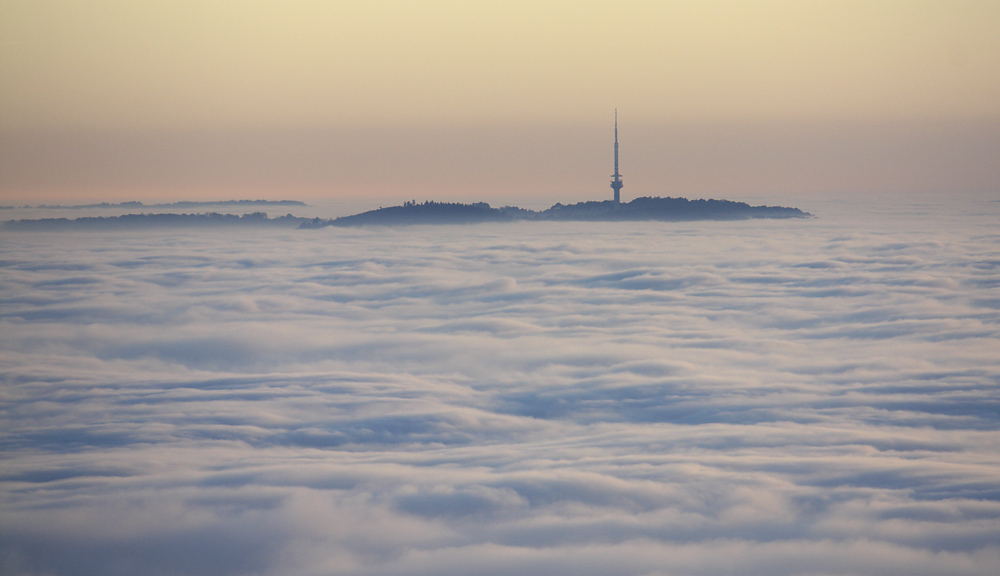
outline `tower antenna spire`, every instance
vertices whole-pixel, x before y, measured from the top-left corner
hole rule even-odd
[[[620,204],[620,191],[623,185],[619,171],[619,155],[618,132],[617,109],[615,109],[614,150],[614,167],[615,171],[612,176],[611,187],[614,192],[613,200],[616,207]]]

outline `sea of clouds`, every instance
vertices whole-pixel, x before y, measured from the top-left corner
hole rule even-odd
[[[0,574],[527,575],[698,575],[997,574],[1000,570],[1000,232],[1000,202],[981,199],[958,208],[946,203],[853,208],[832,202],[802,206],[819,217],[807,220],[670,223],[516,223],[434,227],[297,230],[154,230],[144,233],[0,233]]]

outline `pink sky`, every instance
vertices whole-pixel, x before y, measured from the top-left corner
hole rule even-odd
[[[246,198],[485,199],[492,202],[596,200],[610,195],[612,110],[620,109],[624,200],[641,194],[731,197],[844,193],[998,193],[1000,180],[1000,3],[884,1],[638,3],[588,2],[341,2],[87,2],[58,1],[4,3],[0,22],[0,203]]]

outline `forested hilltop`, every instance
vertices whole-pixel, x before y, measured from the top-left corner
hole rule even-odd
[[[543,211],[534,211],[511,206],[495,208],[484,202],[468,204],[427,201],[423,203],[407,202],[400,206],[387,207],[329,220],[316,219],[303,223],[302,228],[316,228],[329,226],[436,224],[458,224],[497,221],[530,220],[555,221],[633,221],[646,220],[669,221],[710,220],[735,220],[759,218],[804,218],[812,215],[797,208],[774,206],[752,206],[746,203],[727,200],[644,197],[616,205],[612,200],[579,203],[567,205],[557,204]]]

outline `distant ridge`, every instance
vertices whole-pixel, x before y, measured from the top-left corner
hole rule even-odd
[[[3,224],[4,229],[22,231],[63,231],[86,230],[97,231],[138,230],[168,227],[195,227],[206,228],[229,227],[279,227],[294,228],[311,221],[305,218],[288,215],[270,219],[266,213],[257,212],[241,215],[212,213],[202,214],[153,213],[147,214],[130,214],[106,217],[83,217],[74,219],[56,218],[13,220]]]
[[[142,208],[166,208],[187,209],[212,206],[308,206],[304,202],[291,200],[248,200],[204,201],[182,201],[170,203],[145,204],[138,201],[129,201],[118,203],[110,203],[106,202],[94,204],[76,205],[41,205],[33,206],[27,205],[23,208],[46,209],[83,209],[106,208],[127,208],[131,209]],[[14,206],[4,206],[0,208],[10,209]]]
[[[483,202],[470,204],[429,202],[420,203],[408,202],[401,206],[387,207],[329,220],[314,219],[303,223],[301,228],[316,228],[331,226],[441,224],[460,224],[482,222],[524,220],[555,221],[674,221],[808,218],[812,215],[797,208],[774,206],[752,206],[746,203],[726,200],[646,197],[641,197],[626,203],[616,203],[612,200],[584,202],[569,205],[557,204],[543,211],[534,211],[516,207],[494,208]]]

